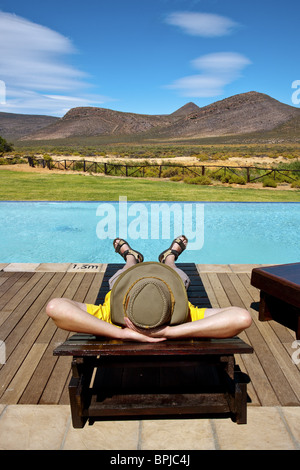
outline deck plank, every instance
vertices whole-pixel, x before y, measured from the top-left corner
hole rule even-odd
[[[251,360],[248,362],[247,355],[243,357],[243,362],[246,368],[246,371],[251,380],[259,401],[262,406],[278,406],[280,402],[279,401],[269,381],[266,373],[262,367],[257,355],[256,348],[256,344],[260,345],[260,351],[261,349],[261,342],[263,342],[263,338],[261,337],[260,332],[256,330],[256,326],[252,324],[248,330],[239,335],[243,340],[254,348],[254,354],[251,355]],[[226,286],[223,287],[219,277],[220,274],[213,273],[209,273],[208,276],[215,293],[220,307],[227,307],[231,305],[242,306],[240,298],[234,297],[231,302],[230,302],[225,292]],[[231,296],[233,291],[230,285]],[[249,335],[250,328],[251,330]]]
[[[267,373],[269,381],[273,388],[280,403],[284,406],[298,405],[299,402],[289,382],[284,375],[282,368],[278,362],[281,353],[285,356],[284,348],[282,348],[274,332],[268,323],[260,322],[255,314],[253,316],[253,325],[245,333],[250,339],[254,324],[259,329],[261,338],[258,344],[251,344],[255,349],[256,353],[263,368]],[[239,279],[238,275],[229,274],[219,275],[226,290],[233,304],[243,308],[249,308],[253,300]],[[285,371],[289,370],[289,364],[285,363]],[[281,364],[285,361],[280,360]]]
[[[39,399],[39,404],[54,404],[59,403],[64,392],[65,386],[69,384],[66,380],[69,374],[71,363],[71,358],[59,357],[54,366],[50,377],[47,383],[47,387],[42,392]],[[103,273],[93,275],[91,274],[85,274],[79,289],[78,288],[72,297],[72,292],[68,291],[68,297],[81,302],[89,303],[94,301],[99,290],[99,287],[103,278]],[[68,333],[63,335],[63,338],[59,338],[58,331],[49,347],[47,353],[53,355],[53,349],[59,344],[66,340],[70,334]],[[34,380],[33,382],[33,388],[34,386]]]
[[[20,403],[25,404],[29,404],[33,401],[38,403],[46,385],[54,370],[58,361],[53,356],[52,352],[57,344],[66,340],[69,334],[68,332],[56,328],[52,321],[43,314],[46,322],[44,327],[37,339],[38,342],[44,342],[48,331],[49,338],[52,337],[44,354],[35,372],[23,393]],[[75,276],[71,272],[64,275],[62,280],[57,289],[53,292],[51,297],[66,297],[72,299],[77,295],[80,299],[80,292],[85,292],[85,283],[82,282],[85,275],[80,273]],[[59,388],[59,384],[57,382],[54,386]]]
[[[1,330],[1,340],[4,336],[6,327],[8,333],[12,332],[13,327],[13,323],[9,323],[12,322],[18,321],[20,317],[22,317],[27,307],[30,303],[32,301],[31,297],[27,297],[27,296],[41,279],[41,274],[34,274],[24,285],[5,305],[1,310],[0,322]],[[13,314],[11,317],[5,328],[2,326],[5,321],[9,318],[11,314]],[[18,308],[21,303],[22,304],[18,310]]]
[[[0,383],[2,384],[0,394],[2,397],[4,387],[8,386],[29,352],[40,332],[43,328],[47,320],[44,310],[46,304],[52,294],[54,289],[59,285],[63,274],[46,273],[40,277],[40,282],[38,282],[33,290],[29,293],[30,305],[28,309],[29,302],[26,303],[27,310],[22,314],[23,301],[18,308],[18,320],[17,324],[12,314],[10,317],[13,321],[8,323],[13,326],[12,331],[6,336],[5,341],[7,353],[7,361],[0,371]],[[3,323],[7,330],[7,322]]]
[[[2,401],[7,404],[11,404],[18,403],[24,389],[31,377],[45,350],[47,346],[46,344],[38,343],[34,343],[21,366],[23,367],[20,367],[12,380],[9,385],[6,389],[2,397]]]
[[[284,406],[298,405],[299,403],[289,383],[284,376],[283,372],[274,355],[275,350],[275,346],[270,350],[276,337],[269,324],[263,322],[259,322],[256,315],[253,315],[253,325],[245,332],[250,339],[255,326],[261,337],[257,343],[252,343],[262,367],[266,372],[271,385],[274,390],[279,401]],[[241,282],[238,282],[238,276],[233,277],[229,274],[219,274],[220,277],[233,305],[239,306],[243,308],[249,308],[252,299],[247,294],[246,290],[243,290]],[[236,288],[235,290],[232,281],[233,278]]]
[[[7,291],[11,290],[11,288],[16,282],[24,273],[21,272],[17,273],[12,272],[10,273],[6,273],[6,276],[2,276],[1,278],[0,285],[0,298],[1,302],[3,302],[2,298]]]
[[[280,392],[283,396],[280,401],[286,404],[283,406],[288,406],[295,402],[295,405],[300,405],[299,373],[292,362],[291,357],[284,344],[280,339],[289,337],[291,342],[293,341],[291,331],[279,324],[273,321],[267,322],[259,322],[257,315],[253,314],[253,318],[262,333],[273,356],[273,360],[278,364],[285,379],[280,375],[281,381],[283,385],[280,388]],[[248,290],[246,286],[244,286],[239,275],[232,280],[245,300],[246,305],[251,305],[251,301],[256,300],[249,294],[253,290]],[[289,386],[286,386],[286,381],[288,382]]]
[[[0,403],[45,404],[69,404],[68,389],[71,357],[53,357],[53,349],[71,334],[56,328],[54,324],[45,314],[46,303],[53,297],[65,297],[88,303],[99,303],[103,300],[108,288],[108,279],[120,264],[107,265],[106,272],[90,273],[66,272],[0,272],[0,340],[5,341],[7,353],[6,365],[0,365]],[[250,284],[250,272],[234,272],[209,269],[203,272],[191,264],[178,265],[188,271],[192,279],[190,294],[192,303],[209,307],[226,307],[234,305],[248,309],[251,313],[253,320],[252,326],[239,336],[254,348],[254,355],[236,355],[237,363],[242,371],[249,375],[251,381],[248,385],[248,394],[253,406],[300,406],[300,367],[292,362],[291,355],[294,351],[291,347],[296,338],[293,332],[275,322],[260,322],[255,304],[259,302],[259,291]]]

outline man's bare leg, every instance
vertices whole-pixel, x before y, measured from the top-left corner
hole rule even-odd
[[[168,254],[165,260],[165,264],[173,268],[176,268],[175,261],[175,255],[171,253],[169,254]],[[178,243],[174,242],[174,243],[172,246],[172,250],[177,251],[179,255],[180,254],[181,254],[183,250],[182,249]],[[187,241],[186,237],[182,236],[178,237],[181,239],[185,246],[187,246],[188,241]]]
[[[137,261],[134,255],[128,253],[125,260],[126,264],[113,275],[109,280],[109,289],[111,290],[115,282],[120,275],[127,269],[137,264]],[[128,250],[129,247],[126,243],[121,246],[120,251],[121,257],[123,253]],[[117,245],[120,240],[119,238],[114,241],[114,247],[115,249]]]
[[[135,256],[129,253],[126,257],[126,263],[123,269],[127,269],[136,264],[137,264],[137,260],[136,260]],[[129,247],[126,243],[121,246],[120,251],[121,254],[128,250],[129,248]],[[114,249],[117,246],[120,239],[116,239],[114,245]]]

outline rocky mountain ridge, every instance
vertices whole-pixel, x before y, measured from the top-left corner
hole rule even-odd
[[[256,92],[248,92],[230,97],[201,108],[193,103],[188,103],[169,115],[147,115],[116,111],[110,109],[93,107],[80,107],[71,109],[61,118],[42,116],[31,116],[31,121],[28,115],[15,115],[14,119],[6,113],[0,113],[0,134],[6,139],[6,134],[14,129],[17,139],[35,141],[41,140],[45,141],[78,137],[131,136],[140,139],[181,139],[215,137],[233,135],[239,135],[256,132],[267,132],[292,121],[300,119],[300,109],[282,103],[264,94]],[[8,126],[9,119],[13,129]]]

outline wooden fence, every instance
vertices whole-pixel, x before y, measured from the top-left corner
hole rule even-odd
[[[188,165],[167,163],[161,164],[139,164],[117,163],[109,163],[84,160],[45,160],[43,159],[35,160],[31,157],[27,157],[30,166],[40,165],[44,167],[66,170],[80,171],[94,173],[102,173],[105,175],[114,175],[130,177],[135,176],[144,177],[150,168],[155,168],[156,172],[155,176],[160,177],[166,177],[166,170],[177,169],[177,175],[188,176],[205,176],[208,170],[212,178],[218,174],[224,176],[229,174],[233,174],[240,177],[242,170],[246,182],[249,183],[259,180],[267,176],[276,180],[276,176],[279,175],[286,177],[292,181],[297,181],[300,176],[300,170],[294,169],[293,170],[273,168],[267,168],[251,166],[239,166],[213,165]]]

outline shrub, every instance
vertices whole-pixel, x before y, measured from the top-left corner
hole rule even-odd
[[[159,176],[159,172],[158,168],[154,167],[150,167],[148,168],[144,168],[144,176],[147,177],[157,177]]]
[[[218,179],[223,183],[230,183],[231,175],[227,174],[226,174],[220,177],[222,178]]]
[[[15,157],[10,159],[2,157],[0,157],[0,165],[4,165],[19,164],[26,164],[27,162],[26,160],[20,157]]]
[[[2,155],[7,152],[9,152],[13,150],[13,144],[7,142],[4,138],[0,137],[0,155]]]
[[[169,167],[165,169],[163,169],[161,176],[166,178],[181,175],[182,173],[182,168],[178,167]]]
[[[26,164],[27,162],[28,161],[24,159],[24,158],[16,156],[17,157],[14,157],[11,161],[12,164]]]
[[[244,177],[231,173],[227,173],[227,174],[222,176],[219,180],[223,183],[236,184],[246,185],[246,181]]]
[[[210,160],[208,159],[210,158],[206,155],[202,155],[198,154],[200,155],[194,155],[198,160],[202,162]]]
[[[208,172],[206,169],[206,174],[207,174],[213,179],[217,181],[221,181],[223,176],[223,174],[219,171],[215,172],[217,171],[212,171],[208,170]]]
[[[289,176],[288,175],[296,177],[298,179],[299,179],[300,173],[300,160],[295,160],[295,161],[288,163],[282,163],[278,165],[278,169],[283,170],[289,170],[286,174],[286,180],[284,177],[281,172],[281,176],[280,180],[283,181],[290,183],[291,183],[291,179],[287,177]],[[277,180],[277,176],[276,174],[276,178]]]
[[[241,176],[237,176],[237,178],[236,183],[241,185],[245,185],[246,183],[246,182],[245,178]]]
[[[300,179],[298,180],[293,182],[291,185],[292,188],[300,188]]]
[[[198,176],[196,177],[188,177],[184,178],[184,182],[188,184],[205,185],[209,185],[211,184],[211,180],[209,177],[205,176]]]
[[[173,181],[181,181],[183,180],[183,176],[181,175],[182,176],[178,175],[175,175],[171,177],[170,180]]]
[[[46,166],[50,169],[54,167],[54,165],[53,159],[50,155],[46,154],[43,156],[44,162],[45,160]]]
[[[277,172],[275,174],[276,181],[280,183],[282,183],[287,182],[287,183],[291,182],[291,179],[289,177],[287,173]]]
[[[80,161],[76,161],[74,164],[73,169],[77,171],[83,171],[84,167],[84,161],[82,160],[78,160]]]
[[[244,185],[246,184],[246,182],[245,178],[239,175],[233,174],[231,176],[230,183],[232,183]]]
[[[276,188],[277,186],[277,182],[273,179],[269,177],[265,177],[263,180],[263,187],[271,187]]]

